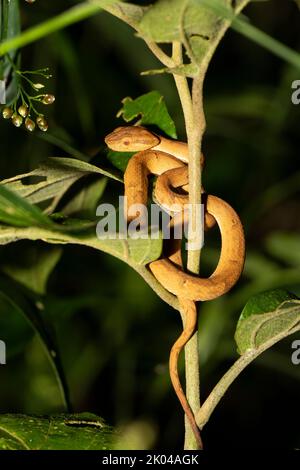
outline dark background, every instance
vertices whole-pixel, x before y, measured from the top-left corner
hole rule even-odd
[[[200,305],[200,326],[201,392],[203,399],[237,357],[233,334],[239,314],[250,295],[282,286],[300,295],[300,212],[299,191],[300,183],[299,144],[300,107],[291,104],[291,82],[300,78],[300,72],[234,31],[229,31],[211,63],[205,85],[205,105],[207,124],[204,146],[206,161],[204,184],[208,192],[222,197],[237,209],[245,226],[247,242],[247,258],[244,276],[232,292],[219,299]],[[47,315],[54,322],[75,411],[88,410],[99,414],[111,425],[122,425],[133,447],[181,448],[183,439],[183,415],[169,381],[167,362],[170,348],[182,328],[178,314],[162,303],[138,275],[118,260],[87,248],[66,246],[63,255],[49,280],[45,301]],[[124,96],[136,97],[151,90],[159,90],[164,96],[169,110],[176,123],[180,138],[185,139],[181,110],[171,76],[140,76],[141,71],[157,67],[158,63],[140,39],[134,37],[132,29],[104,13],[50,36],[24,49],[22,59],[24,68],[50,67],[53,75],[49,88],[56,96],[56,102],[49,111],[50,133],[71,142],[73,147],[88,153],[103,145],[104,136],[122,122],[115,117]],[[205,428],[203,436],[206,449],[229,448],[261,448],[294,449],[300,447],[299,414],[300,367],[291,363],[291,344],[300,334],[289,338],[273,348],[249,366],[232,386]],[[54,376],[39,342],[20,315],[1,301],[0,318],[0,335],[8,344],[8,364],[1,367],[0,412],[49,413],[62,411],[61,400]],[[35,168],[39,161],[50,156],[67,156],[62,150],[49,144],[36,133],[31,135],[0,120],[0,165],[1,179]],[[271,0],[254,3],[244,11],[255,25],[297,51],[300,43],[300,11],[293,1]],[[24,29],[67,9],[73,2],[65,0],[38,1],[32,6],[22,3],[22,23]],[[207,239],[202,259],[202,272],[212,271],[217,255],[217,239]],[[123,192],[120,184],[110,182],[104,199]],[[32,244],[23,241],[11,247],[26,252]]]

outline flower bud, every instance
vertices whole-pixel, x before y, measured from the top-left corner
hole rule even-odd
[[[19,127],[21,126],[23,122],[23,118],[18,114],[17,113],[13,113],[12,118],[11,117],[12,121],[12,122],[15,127]]]
[[[36,122],[40,130],[44,132],[47,131],[48,127],[48,124],[45,118],[43,118],[45,117],[41,115],[37,117]]]
[[[55,96],[51,94],[45,94],[42,100],[42,103],[46,105],[48,105],[52,104],[55,100]]]
[[[33,84],[32,85],[35,90],[39,90],[44,88],[46,86],[40,83],[35,83]]]
[[[13,110],[9,107],[4,107],[2,111],[2,115],[4,119],[9,119],[11,118],[13,114]]]
[[[27,130],[31,132],[34,131],[36,125],[34,121],[28,117],[27,117],[25,121],[25,126]]]
[[[19,105],[18,112],[24,119],[28,114],[28,106],[26,104],[24,104],[20,106]]]

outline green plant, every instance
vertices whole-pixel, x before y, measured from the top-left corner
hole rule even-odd
[[[190,202],[194,207],[201,202],[201,177],[200,158],[202,138],[206,127],[203,106],[203,85],[207,69],[216,48],[227,29],[231,26],[299,68],[299,55],[256,29],[238,14],[250,2],[237,1],[233,10],[231,2],[205,2],[159,1],[149,8],[117,2],[100,0],[96,2],[84,2],[70,10],[21,34],[14,34],[0,45],[0,52],[4,58],[15,50],[52,32],[96,13],[102,8],[131,25],[165,67],[160,70],[149,70],[147,74],[167,73],[173,76],[181,102],[190,154],[189,175],[190,186],[189,191]],[[79,208],[87,210],[95,207],[105,188],[105,177],[121,181],[125,165],[123,155],[108,153],[108,159],[119,171],[114,168],[107,169],[74,159],[51,159],[35,171],[2,181],[0,188],[0,238],[4,245],[22,239],[47,241],[52,244],[80,244],[104,251],[124,261],[139,273],[158,295],[174,308],[178,309],[177,299],[164,289],[148,271],[145,265],[161,256],[162,240],[100,241],[95,234],[95,220],[89,211],[89,218],[79,219],[71,216],[78,213],[78,197],[64,205],[64,198],[69,188],[81,178],[94,174],[98,179],[84,193],[85,203]],[[276,342],[300,329],[299,315],[300,309],[299,300],[285,291],[273,290],[269,293],[252,296],[245,306],[238,323],[235,337],[241,356],[219,382],[204,403],[200,407],[199,362],[197,334],[186,348],[185,361],[187,395],[196,416],[199,427],[203,428],[214,409],[232,382],[251,361]],[[123,103],[122,116],[128,123],[136,118],[144,125],[154,125],[172,137],[176,136],[175,126],[168,113],[159,93],[152,92],[133,101],[127,100]],[[49,352],[53,351],[42,332],[49,331],[37,311],[30,316],[22,309],[41,336]],[[199,272],[200,251],[192,251],[187,254],[187,269],[195,274]],[[197,448],[188,423],[186,423],[185,449]],[[64,394],[64,401],[68,403],[65,381],[60,366],[54,363]],[[55,251],[42,264],[43,268],[53,269],[58,255]],[[45,179],[37,183],[23,184],[24,180],[32,176],[41,176]],[[171,45],[173,51],[169,56],[161,46],[161,42]],[[18,281],[23,280],[19,271],[7,270]],[[150,113],[155,106],[158,111],[154,115]],[[44,203],[43,211],[35,205]],[[175,13],[170,16],[170,3]],[[20,417],[15,417],[15,422],[18,427]],[[4,442],[4,447],[16,444]],[[44,131],[46,126],[42,123],[39,127]],[[14,420],[4,416],[3,420]],[[95,424],[95,432],[100,431]]]

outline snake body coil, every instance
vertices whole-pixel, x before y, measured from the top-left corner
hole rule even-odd
[[[231,206],[221,199],[215,196],[207,195],[205,218],[205,226],[210,229],[216,222],[220,230],[222,244],[220,258],[216,268],[209,278],[203,278],[187,273],[183,270],[181,255],[181,244],[173,240],[169,256],[149,263],[149,268],[158,281],[170,292],[177,296],[184,319],[184,330],[171,349],[169,363],[170,376],[174,389],[188,419],[200,447],[202,447],[201,437],[194,416],[181,385],[178,373],[178,358],[181,351],[195,332],[197,324],[197,311],[195,302],[214,299],[228,292],[239,279],[244,265],[245,245],[243,228],[238,216]],[[186,143],[171,140],[153,133],[142,127],[136,126],[129,127],[119,127],[106,137],[105,142],[111,150],[138,152],[130,159],[124,175],[125,193],[127,200],[127,208],[135,204],[147,204],[148,194],[148,175],[153,174],[158,176],[155,187],[155,201],[167,211],[176,204],[183,211],[185,204],[188,204],[188,147]],[[138,212],[126,210],[125,216],[129,222],[138,216]],[[203,154],[200,161],[203,167],[204,161]]]

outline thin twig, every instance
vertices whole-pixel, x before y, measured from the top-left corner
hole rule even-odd
[[[156,279],[152,274],[145,266],[135,264],[131,264],[134,270],[141,275],[141,276],[158,296],[165,302],[176,310],[180,311],[179,310],[179,305],[177,297],[173,295],[164,288]]]
[[[227,391],[230,386],[243,370],[255,359],[261,354],[279,341],[287,336],[286,331],[284,331],[272,338],[261,346],[255,349],[252,349],[244,353],[231,367],[220,380],[214,388],[202,406],[198,411],[196,415],[196,420],[200,429],[202,429],[209,419],[214,410]],[[289,335],[291,335],[299,330],[299,325],[289,331]]]
[[[170,57],[166,54],[164,52],[156,43],[149,41],[145,41],[148,47],[151,51],[157,58],[162,64],[169,68],[173,68],[175,66],[174,62],[171,57]]]

